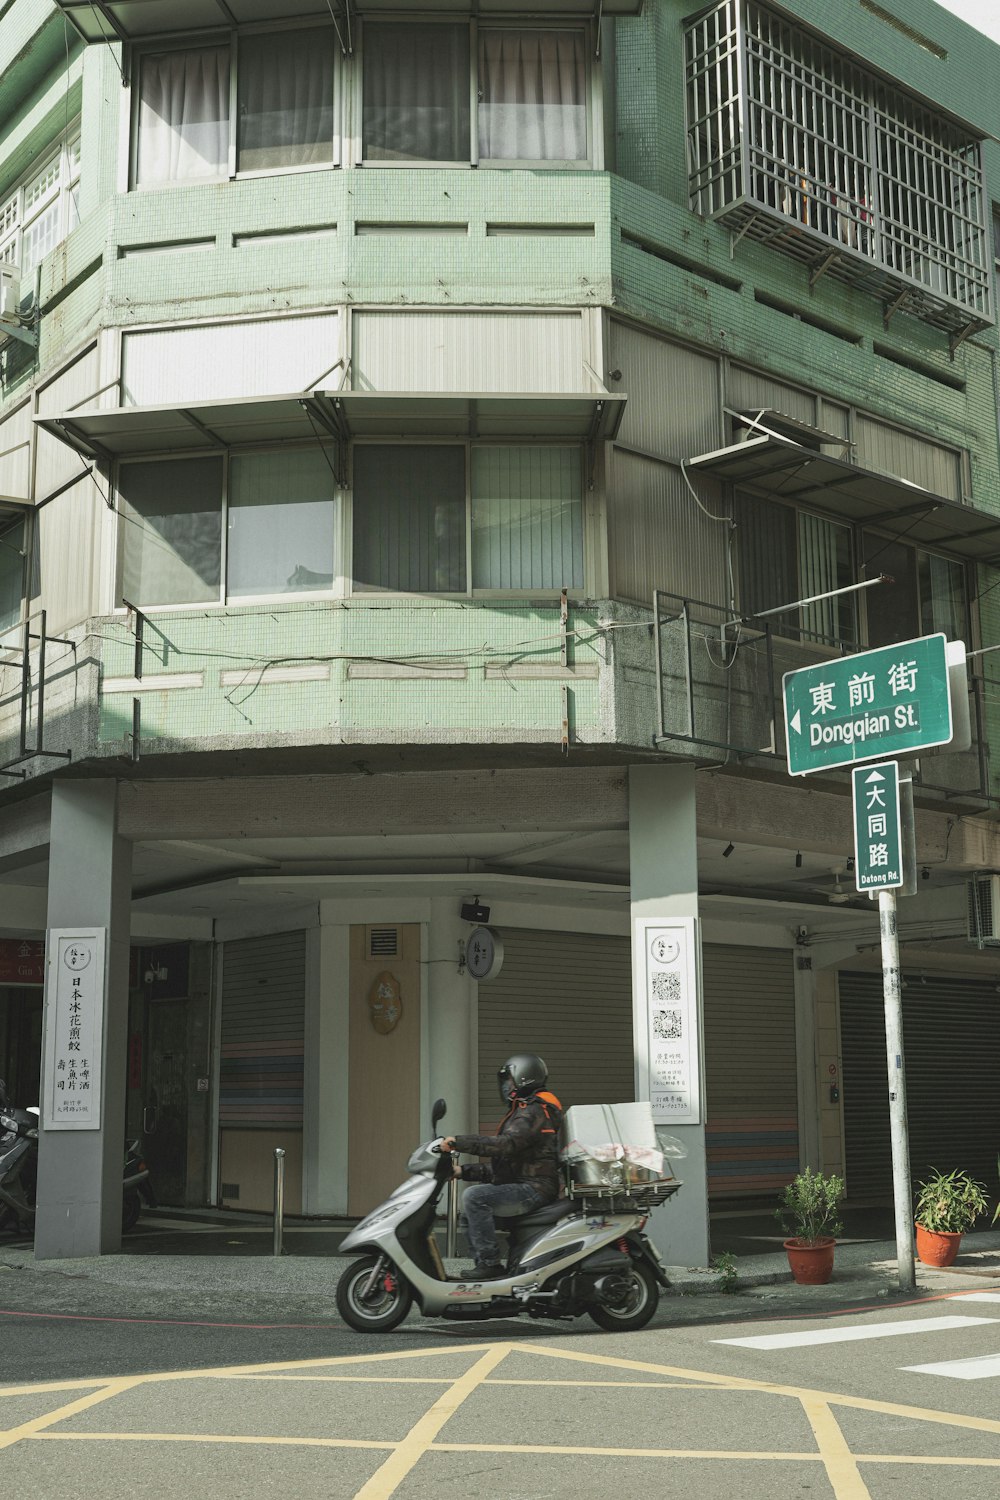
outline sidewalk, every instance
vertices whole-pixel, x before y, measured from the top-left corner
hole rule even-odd
[[[42,1314],[163,1319],[211,1319],[255,1324],[336,1322],[335,1285],[348,1260],[335,1253],[346,1225],[289,1225],[284,1256],[273,1258],[270,1226],[261,1218],[254,1223],[202,1218],[187,1220],[144,1220],[121,1255],[36,1263],[30,1245],[0,1244],[0,1308]],[[755,1216],[713,1224],[713,1242],[720,1248],[734,1247],[737,1288],[726,1290],[719,1272],[705,1267],[668,1266],[671,1288],[661,1299],[658,1323],[702,1321],[730,1313],[737,1301],[766,1313],[803,1311],[910,1297],[931,1298],[958,1291],[1000,1288],[1000,1230],[965,1235],[956,1267],[944,1271],[916,1265],[917,1293],[899,1293],[894,1240],[846,1233],[838,1242],[833,1280],[825,1287],[798,1287],[792,1282],[781,1240],[772,1223]],[[468,1261],[448,1262],[448,1269],[455,1272]],[[197,1250],[188,1248],[197,1236]]]

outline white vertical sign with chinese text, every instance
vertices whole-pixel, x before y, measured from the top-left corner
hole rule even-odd
[[[104,1039],[105,966],[106,928],[54,929],[47,934],[47,964],[45,998],[45,1052],[42,1097],[42,1123],[44,1130],[100,1129],[101,1121],[101,1079]]]
[[[655,1123],[698,1124],[702,1118],[701,1057],[696,921],[694,917],[663,918],[636,918],[633,925],[633,969],[637,1097],[649,1099]]]

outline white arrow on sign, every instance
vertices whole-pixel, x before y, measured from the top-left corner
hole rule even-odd
[[[866,779],[866,783],[877,782],[881,782],[885,780],[884,776],[876,770],[873,770],[870,775]]]
[[[790,727],[795,730],[796,733],[801,733],[801,710],[797,709],[795,713],[789,721]]]

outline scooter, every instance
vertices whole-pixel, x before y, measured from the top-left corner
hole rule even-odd
[[[506,1275],[486,1282],[447,1276],[434,1233],[437,1205],[446,1186],[455,1179],[452,1156],[440,1151],[441,1136],[419,1146],[407,1162],[410,1175],[385,1202],[366,1216],[342,1242],[341,1253],[363,1253],[340,1277],[336,1297],[339,1314],[350,1327],[360,1332],[388,1332],[404,1321],[415,1299],[424,1317],[471,1320],[521,1316],[570,1320],[585,1314],[605,1331],[630,1332],[645,1326],[656,1312],[660,1288],[670,1285],[658,1253],[643,1231],[650,1211],[675,1193],[682,1183],[673,1178],[639,1188],[622,1185],[610,1193],[584,1188],[588,1196],[562,1199],[515,1218],[500,1219],[511,1238]],[[447,1112],[444,1099],[433,1106],[432,1130]]]
[[[36,1207],[38,1139],[38,1107],[23,1109],[10,1105],[4,1082],[0,1078],[0,1229],[32,1234]],[[127,1145],[123,1174],[123,1233],[133,1228],[141,1211],[142,1199],[155,1204],[147,1163],[141,1158],[139,1140],[134,1140]]]

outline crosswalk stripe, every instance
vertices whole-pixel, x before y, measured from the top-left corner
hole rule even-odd
[[[997,1319],[962,1315],[950,1315],[878,1324],[849,1325],[815,1330],[712,1341],[716,1343],[764,1350],[811,1346],[935,1332],[942,1332],[972,1325],[996,1323]]]
[[[905,1367],[900,1367],[909,1372],[924,1373],[964,1380],[973,1380],[1000,1377],[1000,1353],[945,1362]]]
[[[963,1293],[958,1297],[953,1298],[950,1300],[963,1301],[994,1302],[995,1303],[1000,1302],[1000,1292],[991,1292],[980,1291]]]

